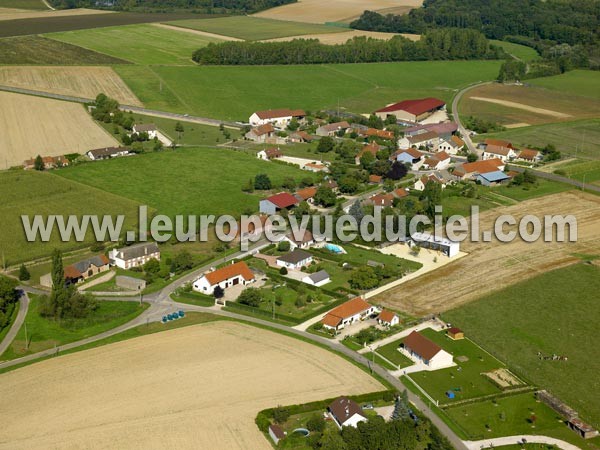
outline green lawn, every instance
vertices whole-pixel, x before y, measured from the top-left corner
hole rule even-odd
[[[152,64],[193,65],[191,58],[193,51],[206,45],[210,42],[215,42],[219,39],[201,36],[185,32],[166,29],[147,24],[89,29],[48,34],[47,37],[79,46],[139,64]]]
[[[318,34],[342,32],[348,30],[343,28],[323,25],[297,22],[284,21],[262,18],[246,16],[229,17],[210,19],[195,19],[170,22],[168,24],[185,28],[213,33],[245,40],[261,40],[292,36],[297,36],[309,34]]]
[[[467,335],[508,363],[509,367],[539,386],[548,390],[577,410],[584,419],[596,426],[600,426],[600,389],[598,374],[600,370],[600,335],[597,331],[597,325],[600,319],[600,310],[597,306],[598,293],[600,289],[600,267],[585,263],[580,263],[562,269],[554,270],[517,284],[444,314],[444,319],[464,329]],[[569,361],[547,361],[538,359],[538,351],[547,356],[554,354],[567,356]]]
[[[298,180],[310,175],[306,172],[292,166],[262,161],[244,153],[218,148],[184,148],[174,151],[169,150],[131,157],[84,164],[64,169],[56,173],[63,177],[83,182],[97,188],[119,194],[158,210],[162,214],[173,216],[180,214],[238,214],[257,211],[259,200],[265,197],[268,193],[245,194],[241,189],[249,179],[260,173],[267,173],[274,184],[281,183],[285,177],[292,177]]]
[[[546,124],[517,128],[497,133],[479,135],[475,140],[479,141],[488,138],[494,138],[510,140],[516,147],[543,147],[549,144],[554,144],[558,150],[568,155],[597,159],[600,159],[600,119],[588,119],[575,121]]]
[[[41,317],[38,312],[39,299],[34,296],[30,296],[31,301],[25,322],[27,327],[27,337],[30,343],[28,351],[25,347],[25,325],[21,327],[15,339],[11,345],[0,358],[4,360],[9,360],[93,336],[114,328],[132,320],[147,308],[148,304],[140,305],[136,302],[108,301],[99,301],[97,310],[88,318],[63,320],[62,322]]]
[[[46,10],[48,9],[41,0],[0,0],[0,8],[28,9],[29,10]]]
[[[101,65],[127,64],[128,62],[120,59],[67,43],[41,37],[42,36],[20,36],[0,39],[0,62],[5,65],[11,64],[20,65]]]
[[[398,340],[390,343],[380,347],[376,349],[376,352],[383,356],[401,368],[407,367],[414,364],[414,362],[397,350],[402,340],[403,339]]]
[[[500,61],[437,61],[423,62],[331,65],[285,66],[246,66],[160,67],[118,66],[114,68],[147,107],[222,119],[247,121],[249,116],[256,110],[285,107],[312,110],[338,106],[359,113],[370,112],[394,101],[410,98],[433,96],[450,101],[456,89],[480,80],[490,80],[496,77],[499,69]]]
[[[538,179],[535,185],[514,186],[512,185],[503,185],[491,188],[490,191],[513,199],[517,201],[522,201],[547,195],[549,195],[573,189],[573,186],[553,181],[538,178]]]
[[[397,370],[397,367],[389,363],[378,354],[376,353],[371,352],[367,352],[362,355],[370,361],[374,361],[377,364],[388,370]]]
[[[556,166],[555,170],[563,170],[569,178],[572,178],[581,181],[585,181],[586,183],[600,180],[600,161],[591,161],[575,160]]]
[[[447,337],[445,331],[437,332],[427,328],[420,333],[433,341],[445,350],[453,355],[456,366],[430,372],[420,372],[410,375],[412,379],[420,385],[429,395],[443,404],[499,393],[502,391],[485,377],[481,373],[504,367],[504,364],[482,350],[468,339],[455,341]],[[448,390],[455,390],[455,399],[451,400],[445,395]],[[469,358],[464,362],[458,360],[459,356]]]
[[[3,200],[0,206],[0,250],[8,265],[49,255],[55,247],[65,251],[89,246],[92,241],[91,232],[87,236],[85,242],[72,241],[62,243],[56,230],[52,233],[50,241],[46,243],[39,241],[27,242],[20,216],[29,214],[30,218],[38,214],[46,217],[51,214],[70,215],[96,214],[100,215],[109,214],[113,215],[122,214],[126,215],[125,226],[131,226],[135,223],[137,215],[137,202],[120,196],[118,191],[112,194],[78,183],[79,179],[75,178],[71,181],[59,176],[63,168],[50,173],[33,171],[7,171],[0,173],[0,190]]]
[[[526,83],[564,93],[600,99],[600,76],[597,71],[585,70],[572,70],[559,75],[528,80]]]
[[[530,61],[535,59],[539,59],[540,57],[536,50],[530,47],[522,45],[504,41],[494,40],[490,40],[491,44],[502,47],[506,52],[521,60],[526,61]]]

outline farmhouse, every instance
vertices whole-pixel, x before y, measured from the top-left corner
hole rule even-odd
[[[287,140],[291,143],[312,142],[317,139],[317,137],[309,135],[306,131],[298,131],[290,133]]]
[[[430,148],[434,148],[438,146],[440,141],[439,137],[436,132],[430,131],[426,131],[428,132],[418,134],[411,136],[405,136],[400,138],[397,143],[399,149],[419,148],[422,147]]]
[[[425,119],[432,115],[436,111],[445,109],[446,105],[444,101],[434,98],[424,98],[420,99],[407,100],[389,105],[374,112],[376,116],[385,119],[391,115],[395,116],[399,121],[404,121],[416,123]]]
[[[482,156],[483,160],[493,159],[497,158],[504,162],[507,162],[512,160],[517,156],[517,152],[513,148],[488,144],[485,149]]]
[[[465,145],[464,141],[459,137],[453,134],[450,138],[441,140],[437,147],[437,151],[442,151],[452,155],[456,155]]]
[[[280,150],[279,148],[267,148],[269,149],[262,150],[257,153],[257,158],[264,160],[269,160],[279,158],[283,156],[283,154]]]
[[[443,190],[447,184],[443,177],[440,176],[435,173],[430,173],[432,174],[424,175],[414,184],[414,189],[418,191],[423,191],[428,182],[440,183]]]
[[[475,179],[478,174],[488,173],[498,171],[503,171],[505,167],[505,163],[499,159],[488,159],[490,160],[476,161],[472,163],[465,163],[455,169],[451,174],[462,180]]]
[[[73,284],[78,283],[98,274],[109,270],[109,259],[104,255],[98,255],[64,267],[64,276],[66,284]],[[52,287],[52,278],[50,273],[40,276],[40,285],[48,287]]]
[[[444,151],[440,151],[442,152],[437,153],[433,156],[425,160],[422,167],[423,170],[443,170],[448,168],[451,162],[451,158],[449,154]]]
[[[49,170],[54,168],[68,166],[70,161],[63,156],[58,156],[54,157],[50,156],[46,156],[42,158],[43,165],[45,170]],[[35,158],[31,159],[25,160],[23,165],[25,170],[31,169],[35,168]]]
[[[454,133],[458,130],[458,125],[454,122],[441,122],[443,123],[431,124],[421,124],[404,129],[404,136],[412,136],[431,131],[435,133],[442,139],[447,140],[451,138]]]
[[[364,414],[362,408],[355,402],[345,397],[340,397],[332,402],[328,407],[329,412],[335,423],[340,429],[345,426],[357,427],[358,423],[363,422],[367,422],[368,420]]]
[[[212,295],[217,285],[223,289],[237,285],[246,285],[255,281],[255,278],[253,273],[243,260],[205,274],[193,283],[193,289],[208,295]]]
[[[306,249],[310,247],[315,244],[314,236],[313,236],[312,232],[307,229],[297,238],[294,235],[294,233],[290,233],[283,238],[282,241],[286,241],[290,243],[290,249],[293,250],[297,248]]]
[[[134,134],[147,133],[149,139],[153,139],[157,137],[158,133],[158,131],[155,124],[151,123],[153,124],[134,124],[132,130]]]
[[[384,309],[379,315],[377,318],[377,322],[381,325],[386,326],[394,326],[399,324],[400,320],[397,314],[389,310]]]
[[[460,252],[460,243],[428,233],[415,232],[411,235],[411,239],[414,244],[417,244],[421,247],[440,251],[449,257],[454,257]]]
[[[313,256],[309,253],[299,248],[295,248],[294,250],[277,258],[276,263],[279,267],[284,267],[290,270],[296,270],[308,265],[313,262]]]
[[[138,267],[143,265],[147,262],[152,259],[160,260],[160,251],[157,244],[153,242],[141,243],[119,249],[113,249],[109,254],[110,263],[122,269],[129,269],[133,267]]]
[[[531,149],[525,148],[518,153],[516,160],[534,163],[539,161],[541,159],[541,155],[539,151]]]
[[[418,166],[422,159],[423,155],[421,152],[413,148],[409,148],[407,149],[403,149],[399,150],[392,155],[390,159],[393,161],[397,161],[402,163],[411,165],[411,168],[414,169]]]
[[[454,340],[460,340],[465,338],[464,332],[459,328],[457,327],[452,327],[447,330],[447,333],[448,337]]]
[[[513,148],[512,144],[510,141],[498,139],[488,138],[486,139],[485,139],[481,145],[484,150],[489,145],[501,147]]]
[[[332,136],[336,135],[339,131],[343,130],[343,131],[347,130],[350,126],[347,121],[338,122],[324,125],[317,128],[315,132],[316,136]]]
[[[410,335],[406,337],[401,346],[413,359],[422,362],[432,370],[438,369],[451,366],[453,363],[453,358],[451,354],[445,351],[439,346],[416,331],[413,331]]]
[[[498,170],[498,171],[491,172],[479,174],[477,175],[476,180],[480,183],[485,186],[493,186],[501,184],[505,182],[511,178],[503,172]]]
[[[307,284],[313,285],[318,287],[326,284],[330,282],[330,276],[325,270],[321,270],[303,278],[302,281]]]
[[[281,128],[285,127],[290,123],[292,119],[302,120],[306,114],[303,110],[279,109],[272,110],[260,111],[255,112],[250,116],[249,121],[250,125],[255,127],[269,123]]]
[[[377,207],[389,207],[393,206],[393,202],[395,197],[392,193],[385,194],[381,193],[379,194],[375,194],[365,201],[365,204],[370,205]]]
[[[308,188],[299,189],[295,194],[296,198],[300,201],[306,201],[309,203],[314,203],[314,196],[315,196],[317,192],[317,188],[315,187],[306,187]]]
[[[259,206],[260,213],[269,214],[274,214],[278,211],[295,207],[299,202],[297,198],[291,194],[285,192],[281,192],[260,201]]]
[[[377,137],[383,139],[391,140],[395,139],[395,134],[391,131],[375,129],[376,128],[367,128],[366,130],[359,132],[359,135],[366,137]]]
[[[129,155],[129,150],[124,147],[105,147],[107,148],[102,148],[90,150],[86,153],[87,155],[92,161],[108,159],[116,157],[125,156]]]
[[[373,142],[369,144],[364,146],[359,152],[355,158],[355,164],[358,165],[360,164],[360,159],[367,153],[371,153],[375,158],[377,154],[383,147],[378,144],[374,142]]]
[[[306,163],[301,169],[316,173],[320,172],[324,172],[328,171],[327,165],[315,162],[310,162],[312,163]]]
[[[286,140],[278,137],[272,124],[268,123],[253,128],[245,134],[245,138],[252,141],[260,143],[279,144],[283,144]]]
[[[329,311],[323,318],[321,322],[325,328],[335,330],[340,330],[353,323],[361,321],[378,311],[378,309],[364,300],[360,297],[356,297]]]

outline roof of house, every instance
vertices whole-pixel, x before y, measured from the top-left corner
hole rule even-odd
[[[381,150],[382,146],[374,142],[364,146],[359,152],[357,156],[357,158],[363,157],[362,156],[366,153],[370,153],[374,156],[376,156],[377,152]]]
[[[379,314],[378,319],[384,322],[391,323],[392,319],[397,316],[394,312],[385,309]]]
[[[367,302],[360,297],[355,297],[355,298],[346,302],[330,311],[326,316],[332,316],[340,319],[340,320],[348,318],[367,310],[373,306]]]
[[[78,262],[66,267],[73,267],[81,274],[88,270],[90,266],[102,267],[109,264],[109,259],[105,255],[101,254],[102,255],[97,255],[87,259]]]
[[[205,274],[205,277],[212,287],[213,286],[221,282],[234,277],[238,276],[242,276],[246,281],[250,281],[254,279],[254,275],[250,269],[244,261],[240,261],[233,264],[228,265],[222,268],[216,270],[212,272]]]
[[[478,176],[490,182],[497,182],[509,179],[510,177],[502,171],[496,170],[496,171],[485,173],[480,173]]]
[[[278,261],[282,261],[291,264],[296,264],[307,259],[312,258],[311,254],[301,249],[296,248],[292,251],[277,258]]]
[[[339,325],[342,320],[341,318],[330,314],[326,314],[321,321],[322,324],[331,327],[336,327]]]
[[[463,147],[465,144],[465,142],[459,137],[455,135],[454,134],[451,138],[451,141],[455,143],[458,147]]]
[[[392,194],[376,194],[369,198],[369,200],[374,204],[372,205],[386,207],[391,206],[393,205],[394,195]]]
[[[410,194],[403,188],[398,188],[394,190],[393,193],[396,197],[401,198],[408,196]]]
[[[457,124],[454,122],[441,122],[443,123],[431,124],[422,124],[407,128],[404,130],[405,134],[414,134],[419,132],[432,131],[438,134],[448,134],[456,132],[458,128]]]
[[[490,144],[489,143],[486,147],[485,152],[488,153],[505,156],[508,156],[513,149],[509,147],[501,146]]]
[[[431,158],[427,158],[424,162],[424,166],[427,166],[431,168],[435,168],[440,161],[432,157]]]
[[[315,169],[322,170],[326,168],[327,167],[323,164],[319,163],[308,163],[304,165],[304,168],[309,167]]]
[[[350,127],[349,123],[346,121],[341,121],[343,122],[338,122],[324,125],[318,128],[320,129],[327,132],[333,132],[337,131],[341,129],[346,129]]]
[[[251,132],[257,136],[262,136],[262,135],[274,132],[275,130],[272,124],[271,123],[267,123],[256,127],[251,130]]]
[[[294,233],[289,233],[286,237],[288,240],[294,242],[298,244],[301,243],[305,243],[313,241],[314,239],[312,232],[310,230],[306,229],[299,240],[295,239]]]
[[[445,182],[444,180],[433,173],[429,173],[431,174],[423,175],[420,180],[425,186],[429,181],[444,184]]]
[[[452,334],[462,333],[463,332],[460,328],[456,327],[452,327],[448,329],[448,332]]]
[[[289,135],[292,136],[297,136],[304,140],[309,141],[311,141],[318,138],[312,136],[305,131],[298,131]]]
[[[367,136],[374,136],[379,137],[385,139],[393,139],[395,138],[395,134],[391,131],[375,129],[376,128],[369,128],[363,132],[361,133]]]
[[[529,160],[534,160],[538,157],[540,152],[539,151],[527,148],[523,148],[520,152],[518,156],[519,158]]]
[[[439,353],[442,349],[442,348],[416,331],[414,331],[408,336],[407,336],[403,342],[404,346],[411,349],[411,350],[419,355],[425,360],[429,360]]]
[[[424,98],[420,99],[405,100],[401,102],[395,103],[378,110],[375,112],[384,112],[405,111],[415,115],[419,115],[424,113],[444,106],[446,102],[435,98]]]
[[[408,148],[410,149],[405,149],[399,150],[395,153],[395,157],[396,156],[406,153],[410,155],[413,159],[417,159],[422,157],[424,155],[419,150],[412,148]]]
[[[323,186],[330,187],[328,188],[334,189],[338,188],[338,183],[334,180],[327,180],[327,181],[323,183]]]
[[[472,173],[487,173],[497,171],[499,167],[503,166],[505,164],[499,159],[496,158],[492,159],[477,161],[470,163],[466,163],[461,166],[455,170],[465,174]]]
[[[283,152],[278,148],[269,148],[265,150],[265,155],[266,153],[267,158],[275,158],[283,156]]]
[[[270,426],[269,424],[269,428],[275,437],[280,440],[285,438],[286,436],[283,430],[279,425],[275,424],[271,424]]]
[[[42,162],[46,165],[53,164],[57,164],[68,165],[68,159],[67,159],[63,156],[46,156],[42,157]],[[29,166],[33,166],[35,163],[35,158],[32,159],[24,160],[24,164]]]
[[[281,209],[290,207],[295,205],[299,203],[298,199],[291,194],[286,192],[282,192],[271,196],[265,199],[266,200],[272,203],[277,207]]]
[[[267,119],[272,119],[284,117],[301,117],[306,115],[305,111],[299,109],[293,110],[285,108],[280,109],[276,109],[260,111],[255,112],[259,118],[264,120]]]
[[[429,141],[433,139],[435,139],[439,137],[437,133],[433,131],[426,131],[426,132],[410,136],[407,137],[407,140],[412,144],[417,144],[423,142]]]
[[[351,400],[346,397],[340,397],[331,403],[328,408],[333,415],[340,424],[344,423],[349,419],[356,414],[358,414],[365,417],[362,408],[355,402]]]
[[[317,187],[308,187],[306,188],[300,189],[296,192],[296,196],[301,198],[302,200],[306,200],[312,198],[316,195],[317,191]]]
[[[451,156],[447,153],[444,151],[440,152],[439,152],[434,155],[433,158],[438,160],[439,161],[444,161],[451,158]]]
[[[91,153],[94,158],[109,156],[115,155],[122,152],[127,152],[128,150],[127,148],[123,147],[105,147],[107,148],[102,148],[90,150],[86,153]]]
[[[380,183],[382,180],[382,176],[376,175],[370,175],[369,178],[369,182],[374,183]]]
[[[330,275],[325,270],[321,270],[319,271],[314,273],[308,276],[314,283],[318,283],[326,280],[330,278]]]
[[[505,140],[488,138],[488,139],[483,140],[486,145],[493,145],[503,147],[507,147],[512,148],[512,143],[509,141]]]
[[[154,242],[150,242],[146,243],[141,243],[132,245],[128,247],[124,247],[118,250],[117,251],[117,257],[125,261],[141,257],[150,254],[159,252],[158,245]]]
[[[137,132],[145,132],[156,131],[156,126],[153,122],[149,124],[136,124],[134,125],[136,133]]]

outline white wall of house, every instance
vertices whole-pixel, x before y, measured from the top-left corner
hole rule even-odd
[[[439,152],[444,151],[449,154],[454,155],[456,155],[460,149],[458,146],[457,146],[452,142],[448,142],[444,140],[441,140],[437,148],[438,153]]]
[[[144,264],[152,259],[160,260],[160,252],[157,252],[141,256],[141,257],[125,260],[117,257],[118,251],[117,249],[113,249],[109,254],[109,259],[111,259],[117,267],[124,269],[129,269],[134,267],[143,266]]]
[[[363,422],[367,422],[367,419],[359,414],[355,414],[352,416],[343,423],[342,426],[348,426],[356,428],[358,424],[359,423]]]
[[[202,293],[207,295],[211,295],[214,293],[214,289],[219,286],[223,289],[236,285],[245,285],[251,283],[248,281],[246,281],[244,277],[240,275],[236,275],[236,276],[229,278],[218,283],[212,286],[206,277],[207,276],[203,276],[194,282],[192,286],[194,290]]]
[[[428,366],[433,370],[441,369],[442,368],[449,367],[453,365],[453,358],[451,354],[443,350],[439,351],[429,362]]]
[[[283,261],[279,259],[276,261],[277,265],[281,267],[285,267],[288,269],[296,270],[301,268],[311,263],[313,259],[312,255],[310,257],[303,260],[295,264]]]
[[[261,119],[255,112],[250,116],[249,121],[250,125],[255,126],[263,125],[268,123],[272,123],[275,126],[282,128],[287,126],[291,121],[292,117],[290,116],[278,117],[266,119]]]
[[[331,281],[329,277],[316,283],[314,283],[310,276],[307,276],[302,279],[302,282],[304,282],[304,283],[319,287],[324,285],[330,282]]]

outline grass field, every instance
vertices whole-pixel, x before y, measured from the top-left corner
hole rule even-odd
[[[0,0],[0,8],[10,8],[28,10],[43,10],[48,9],[41,0]]]
[[[101,214],[125,214],[128,226],[133,226],[137,213],[136,202],[74,182],[69,181],[53,174],[33,171],[21,172],[10,171],[0,173],[0,190],[3,194],[0,209],[0,249],[8,266],[50,254],[53,248],[59,248],[65,251],[84,247],[92,242],[90,237],[83,244],[74,241],[62,243],[55,231],[49,243],[26,241],[20,215],[34,215],[39,214],[45,217],[50,214]]]
[[[171,22],[168,24],[172,25],[236,38],[246,40],[261,40],[285,37],[290,36],[297,36],[311,34],[316,34],[335,33],[344,31],[344,28],[329,26],[305,23],[275,20],[248,16],[235,16],[230,17],[211,19],[187,20]]]
[[[553,166],[553,170],[563,170],[566,174],[566,176],[586,183],[597,182],[600,178],[600,161],[591,161],[574,160]]]
[[[147,24],[73,31],[49,34],[47,37],[96,51],[135,63],[142,64],[194,65],[191,57],[193,52],[209,43],[219,41],[217,39],[161,28]]]
[[[407,357],[398,350],[398,348],[402,340],[402,339],[395,341],[377,348],[376,351],[378,353],[401,368],[407,367],[415,363]]]
[[[258,201],[268,194],[257,192],[248,195],[240,190],[249,179],[260,173],[267,173],[275,184],[280,183],[288,176],[298,179],[311,175],[305,171],[286,165],[263,161],[246,154],[229,150],[212,148],[187,148],[174,151],[167,151],[143,155],[132,158],[123,158],[77,166],[60,170],[57,174],[131,199],[154,208],[162,214],[173,216],[177,214],[240,214],[244,211],[257,211]]]
[[[72,153],[83,153],[90,149],[115,145],[116,141],[92,120],[91,116],[87,113],[83,105],[50,99],[6,92],[0,92],[0,130],[12,130],[0,134],[0,145],[3,157],[0,161],[0,168],[6,169],[13,166],[22,165],[24,160],[35,157],[39,154],[43,156],[54,156]]]
[[[479,80],[492,79],[496,76],[500,61],[457,61],[453,62],[421,62],[309,66],[221,67],[157,67],[119,66],[114,68],[143,103],[150,108],[232,120],[246,120],[256,110],[282,107],[301,108],[312,110],[328,107],[339,107],[361,113],[370,112],[394,101],[425,96],[435,96],[449,101],[457,88]]]
[[[86,338],[116,327],[133,319],[147,308],[148,304],[140,306],[137,302],[103,301],[98,302],[98,309],[89,317],[82,319],[68,319],[61,322],[39,316],[39,298],[31,296],[31,303],[25,321],[27,328],[27,338],[30,343],[26,350],[25,335],[25,326],[21,327],[15,339],[7,350],[0,356],[0,360],[9,360]]]
[[[568,122],[555,123],[512,129],[497,133],[491,133],[477,136],[477,140],[482,140],[486,138],[496,138],[510,140],[516,147],[529,147],[534,146],[543,147],[550,143],[555,145],[558,150],[567,155],[598,159],[600,159],[600,119],[591,119]]]
[[[596,265],[581,263],[542,274],[533,278],[484,297],[481,300],[443,314],[445,319],[464,329],[466,334],[507,362],[509,366],[535,383],[553,393],[579,412],[582,417],[596,426],[600,426],[600,386],[597,374],[600,369],[600,338],[596,330],[600,311],[596,306],[597,293],[600,289],[600,268]],[[554,354],[567,356],[569,361],[545,361],[538,358],[538,351],[546,356]]]
[[[528,61],[541,58],[535,49],[522,45],[504,41],[494,40],[490,40],[490,43],[501,47],[508,53],[519,59],[524,61]]]
[[[115,72],[109,67],[52,67],[9,66],[11,67],[0,67],[0,84],[10,86],[36,90],[71,96],[93,99],[100,93],[104,93],[110,97],[116,99],[122,104],[137,106],[142,106],[140,102]],[[64,102],[54,102],[58,105],[63,105]]]
[[[573,70],[560,75],[529,80],[526,81],[529,84],[566,94],[600,99],[600,76],[597,71],[583,70]]]
[[[23,36],[19,37],[5,38],[0,39],[0,64],[5,65],[9,64],[22,65],[104,65],[123,64],[128,62],[126,61],[66,43],[44,38],[39,36]]]

